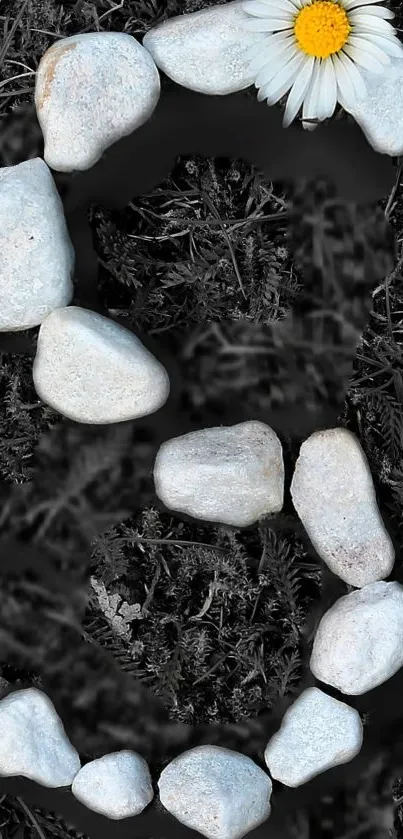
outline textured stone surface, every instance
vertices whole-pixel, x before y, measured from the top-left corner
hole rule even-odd
[[[242,27],[247,16],[241,7],[243,2],[234,1],[229,3],[170,18],[148,31],[143,39],[143,45],[150,52],[159,68],[178,84],[197,92],[216,95],[228,94],[245,89],[254,83],[254,76],[249,69],[249,64],[244,55],[249,47],[261,39],[261,34],[248,32]]]
[[[241,527],[250,525],[266,514],[280,511],[283,505],[284,469],[281,443],[274,431],[268,426],[259,421],[249,421],[226,427],[214,427],[191,432],[164,442],[158,451],[154,467],[155,492],[168,508],[199,518]]]
[[[128,330],[103,316],[80,307],[72,306],[55,310],[42,324],[38,333],[37,350],[33,366],[33,381],[38,396],[46,403],[65,416],[78,422],[97,424],[103,424],[128,420],[147,415],[156,411],[166,402],[169,394],[169,378],[165,369],[144,346],[137,337]]]
[[[50,170],[43,160],[38,157],[18,164],[0,169],[0,331],[18,331],[39,325],[50,312],[59,307],[67,305],[72,300],[74,292],[73,281],[75,255],[63,212],[63,206]]]
[[[120,819],[137,815],[145,809],[154,797],[151,777],[147,762],[142,756],[130,750],[123,750],[118,752],[111,753],[85,764],[76,776],[72,785],[72,792],[76,798],[89,808],[112,819]]]
[[[35,102],[38,119],[44,135],[44,160],[56,171],[67,172],[91,168],[100,158],[107,148],[145,123],[156,107],[160,94],[160,80],[158,71],[150,54],[132,35],[120,32],[92,32],[67,37],[55,42],[42,56],[36,73]]]
[[[349,695],[359,695],[369,691],[391,678],[403,665],[403,586],[396,582],[379,581],[340,598],[333,605],[323,616],[318,626],[312,649],[310,668],[315,677]]]
[[[311,687],[302,692],[284,715],[279,731],[270,740],[265,751],[265,761],[272,777],[289,787],[297,787],[331,768],[351,760],[360,752],[363,740],[363,728],[359,713],[348,705],[329,696],[316,687]]]
[[[344,428],[335,428],[314,433],[302,444],[291,484],[291,494],[294,506],[317,552],[329,568],[349,585],[361,587],[386,577],[391,573],[395,560],[393,544],[385,527],[378,509],[371,473],[367,460],[356,436]]]
[[[61,721],[51,701],[43,692],[33,688],[13,692],[0,701],[0,775],[5,776],[21,775],[31,779],[44,786],[53,788],[70,785],[81,766],[78,754],[69,741]]]
[[[382,74],[373,74],[360,68],[361,75],[363,76],[367,92],[366,97],[357,97],[350,107],[345,106],[345,110],[349,110],[364,132],[368,141],[377,151],[393,156],[400,156],[403,152],[403,52],[401,58],[391,58],[390,64],[385,67]]]
[[[210,839],[239,839],[267,819],[271,812],[270,799],[272,791],[272,784],[268,775],[247,756],[218,746],[204,745],[187,751],[176,758],[162,771],[158,783],[160,800],[164,807],[183,824],[196,830]]]

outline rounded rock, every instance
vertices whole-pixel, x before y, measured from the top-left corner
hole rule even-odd
[[[69,236],[61,199],[49,168],[41,158],[37,157],[0,170],[0,331],[18,331],[38,326],[55,309],[68,305],[74,296],[73,280],[75,259],[75,252]]]
[[[124,421],[148,415],[159,410],[168,398],[170,390],[169,376],[166,370],[133,333],[111,320],[97,313],[80,307],[71,306],[56,310],[45,319],[39,330],[36,355],[33,366],[33,380],[37,394],[44,402],[63,415],[77,422],[95,424],[104,424]]]
[[[315,432],[302,444],[291,484],[291,494],[294,506],[316,551],[332,572],[351,586],[362,587],[388,576],[392,570],[395,559],[393,544],[380,515],[371,473],[367,460],[356,436],[345,428],[340,427]]]
[[[389,64],[384,67],[381,74],[372,73],[360,67],[360,72],[365,82],[366,92],[365,96],[354,96],[352,102],[344,104],[344,109],[352,114],[362,130],[371,146],[380,153],[395,157],[400,156],[403,152],[403,45],[400,56],[391,57]]]
[[[154,467],[154,481],[156,494],[168,508],[201,519],[242,527],[251,525],[263,516],[280,511],[283,505],[284,481],[284,468],[281,442],[273,430],[262,422],[253,420],[226,427],[215,427],[194,431],[166,441],[161,446],[156,457]]]
[[[359,713],[348,705],[331,697],[315,686],[303,691],[284,715],[279,731],[270,740],[265,751],[264,758],[272,777],[286,785],[295,788],[307,782],[316,776],[336,766],[350,761],[360,752],[363,741],[363,728]]]
[[[165,767],[160,776],[158,783],[160,800],[164,807],[179,821],[186,826],[197,831],[210,839],[239,839],[266,820],[271,812],[270,799],[272,791],[272,784],[268,775],[247,756],[219,746],[203,745],[189,750],[180,755]]]
[[[84,171],[95,165],[107,148],[145,123],[153,113],[160,97],[160,77],[156,66],[149,52],[130,34],[118,32],[94,32],[71,36],[55,42],[42,56],[36,73],[35,104],[38,118],[44,137],[44,159],[51,168],[59,172]]]
[[[112,819],[116,820],[131,817],[142,812],[153,799],[154,794],[150,772],[146,760],[140,755],[130,750],[123,750],[118,752],[107,754],[84,765],[74,779],[72,786],[72,794],[87,807]]]
[[[366,586],[338,599],[324,615],[319,623],[313,644],[310,662],[310,670],[316,678],[348,695],[360,695],[369,691],[391,678],[403,665],[403,586],[396,582],[387,582],[381,581]]]
[[[167,76],[180,85],[197,92],[213,95],[227,95],[244,89],[254,84],[256,74],[251,73],[245,54],[249,47],[261,40],[261,34],[248,32],[243,26],[248,17],[242,9],[242,0],[233,0],[225,5],[220,5],[195,12],[173,17],[157,25],[147,32],[143,39],[143,45],[151,54],[156,64]]]
[[[22,775],[44,786],[51,788],[70,786],[81,767],[79,755],[67,738],[63,725],[50,699],[41,691],[35,688],[14,691],[0,701],[0,775],[7,776]]]

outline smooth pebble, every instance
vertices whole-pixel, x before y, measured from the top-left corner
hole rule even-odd
[[[233,0],[225,5],[219,5],[194,12],[172,17],[150,29],[143,38],[143,45],[149,51],[158,67],[169,77],[178,84],[194,91],[212,95],[226,95],[245,89],[254,83],[256,74],[249,71],[249,62],[245,54],[249,47],[261,40],[261,34],[246,31],[243,26],[248,17],[242,9],[242,0]]]
[[[112,819],[122,819],[137,815],[145,809],[154,797],[152,782],[148,764],[142,756],[130,750],[121,751],[107,754],[84,765],[74,779],[72,786],[72,794],[87,807]]]
[[[396,582],[379,581],[352,592],[338,599],[324,615],[319,623],[313,643],[310,665],[311,671],[316,678],[348,695],[361,695],[384,683],[396,673],[403,665],[403,586]]]
[[[360,72],[365,82],[366,96],[355,96],[353,102],[344,105],[345,109],[350,112],[363,131],[368,141],[376,151],[394,157],[400,156],[403,152],[403,45],[400,57],[391,57],[389,64],[385,66],[381,74],[372,73],[360,67]]]
[[[44,786],[53,788],[71,785],[81,766],[79,755],[67,738],[63,725],[50,699],[41,691],[34,688],[14,691],[0,701],[0,775],[7,776],[22,775]]]
[[[297,787],[329,769],[352,760],[361,750],[363,739],[363,728],[359,713],[348,705],[333,698],[318,688],[312,687],[303,691],[286,712],[283,717],[279,731],[270,739],[264,754],[266,764],[272,777],[290,787]]]
[[[341,427],[314,432],[301,446],[291,484],[291,494],[294,506],[316,551],[329,568],[349,585],[361,587],[386,577],[391,573],[395,560],[394,547],[379,512],[371,472],[365,455],[356,436],[346,429]]]
[[[71,306],[56,310],[45,319],[40,328],[37,343],[37,351],[33,366],[33,381],[37,394],[44,402],[63,415],[77,422],[95,424],[120,422],[148,415],[159,410],[168,398],[170,389],[168,372],[132,332],[100,314],[80,307]]]
[[[272,791],[272,784],[269,776],[247,756],[225,748],[211,745],[203,745],[189,750],[177,757],[164,768],[158,782],[160,800],[164,807],[184,825],[197,831],[210,839],[239,839],[267,819],[271,812],[270,799]]]
[[[262,422],[253,420],[226,427],[213,427],[190,432],[164,442],[157,453],[154,466],[154,481],[156,494],[168,508],[197,518],[241,527],[251,525],[261,517],[281,510],[283,504],[284,482],[284,468],[281,442],[273,430]]]
[[[49,168],[41,158],[37,157],[18,164],[0,169],[0,331],[18,331],[38,326],[54,309],[68,305],[74,296],[73,278],[74,274],[75,254],[69,235],[61,199]]]
[[[107,148],[145,123],[151,116],[158,102],[161,90],[159,73],[150,53],[132,36],[125,32],[93,32],[70,36],[57,41],[42,55],[37,71],[34,97],[37,115],[44,137],[44,159],[51,168],[60,172],[83,171],[94,166]]]

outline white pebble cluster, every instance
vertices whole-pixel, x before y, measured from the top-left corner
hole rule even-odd
[[[95,313],[73,305],[74,253],[51,170],[69,172],[90,168],[113,142],[142,125],[152,115],[160,94],[159,67],[180,85],[209,94],[226,94],[247,88],[252,82],[243,53],[255,36],[243,32],[241,2],[236,2],[173,18],[150,30],[141,46],[132,36],[121,33],[89,33],[58,40],[41,58],[36,77],[35,102],[45,141],[44,160],[37,158],[0,170],[0,331],[16,331],[40,325],[32,378],[39,397],[62,415],[80,423],[115,423],[155,413],[169,398],[169,379],[165,369],[130,331]],[[394,567],[394,549],[380,516],[367,460],[355,436],[343,428],[314,433],[301,447],[291,487],[293,503],[320,558],[337,576],[358,589],[341,598],[322,616],[313,645],[310,670],[325,685],[335,686],[345,695],[359,695],[390,679],[403,666],[403,586],[382,580]],[[156,456],[154,474],[156,493],[169,509],[221,524],[246,527],[283,509],[284,469],[281,442],[270,427],[252,419],[234,426],[203,429],[164,442]],[[71,786],[73,794],[89,808],[116,820],[141,813],[155,797],[149,769],[142,756],[127,749],[83,765],[68,739],[51,701],[41,691],[33,688],[13,692],[0,702],[0,775],[23,775],[49,787]],[[216,746],[200,746],[183,753],[164,768],[158,782],[160,801],[175,818],[211,839],[239,839],[270,816],[271,776],[247,756]],[[268,743],[263,758],[272,777],[293,788],[359,754],[364,733],[358,712],[315,686],[304,691],[286,712],[280,728]],[[366,129],[382,137],[377,115],[385,86],[400,95],[402,69],[374,89]],[[403,151],[400,107],[381,141],[392,156]]]

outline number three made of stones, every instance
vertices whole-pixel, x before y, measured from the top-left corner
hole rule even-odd
[[[146,63],[151,93],[147,100],[135,96],[131,109],[122,105],[121,123],[102,132],[90,119],[72,120],[68,102],[51,87],[55,78],[63,88],[70,79],[66,57],[83,51],[111,33],[91,33],[58,41],[44,56],[38,70],[35,100],[45,142],[44,161],[39,157],[0,169],[0,208],[16,226],[14,196],[21,193],[38,212],[37,233],[46,230],[59,242],[58,259],[45,248],[40,254],[34,236],[23,255],[32,272],[50,277],[35,296],[28,297],[21,270],[14,271],[15,294],[1,300],[0,350],[33,354],[30,339],[20,340],[19,332],[39,326],[38,349],[34,364],[34,381],[39,396],[67,419],[40,439],[35,480],[20,488],[3,487],[0,520],[2,543],[0,638],[2,662],[40,673],[44,690],[61,719],[73,749],[64,753],[64,765],[42,763],[43,775],[27,764],[1,774],[31,777],[43,786],[34,800],[68,816],[70,809],[57,787],[69,786],[79,768],[76,749],[94,759],[123,750],[134,750],[158,770],[187,749],[206,744],[234,749],[251,757],[263,751],[286,706],[238,725],[186,725],[172,722],[158,698],[123,672],[111,656],[86,638],[80,625],[86,608],[91,539],[119,520],[131,497],[140,509],[145,498],[142,481],[149,473],[156,446],[176,435],[175,412],[169,411],[169,422],[156,424],[152,446],[137,441],[138,418],[158,410],[169,397],[164,375],[145,412],[119,415],[120,407],[100,404],[98,418],[82,410],[85,398],[64,401],[57,383],[74,365],[74,353],[57,350],[57,341],[79,339],[79,320],[90,328],[90,309],[119,327],[100,302],[97,285],[97,260],[87,213],[93,203],[112,209],[123,209],[132,198],[146,194],[169,175],[179,156],[188,154],[241,159],[261,170],[266,179],[285,182],[289,196],[288,242],[293,259],[302,276],[302,289],[290,315],[271,332],[279,384],[290,402],[270,415],[270,426],[298,438],[336,420],[343,404],[359,339],[368,321],[373,290],[393,268],[396,255],[394,237],[378,204],[394,183],[392,162],[372,149],[355,123],[347,122],[326,123],[309,134],[293,126],[283,130],[278,113],[244,93],[211,97],[171,84],[161,91],[156,67]],[[93,482],[86,480],[82,495],[86,505],[79,516],[63,501],[57,509],[52,500],[72,469],[73,452],[77,469],[86,457],[102,463]],[[133,826],[139,836],[166,836],[169,828],[157,804],[151,821],[142,811],[154,797],[141,764],[127,768],[142,778],[143,794]],[[90,835],[99,838],[105,822],[89,810],[71,817]],[[31,694],[33,713],[51,727],[51,711],[40,694]],[[175,836],[188,834],[192,821],[175,822]],[[10,252],[5,247],[2,268],[10,269]],[[98,120],[107,119],[107,105],[102,100]],[[262,813],[243,830],[248,832],[265,817]],[[329,369],[337,370],[336,378],[326,377]],[[3,241],[12,235],[4,224]],[[71,127],[80,135],[72,142]],[[58,378],[53,364],[60,365]],[[151,372],[158,377],[158,364]]]

